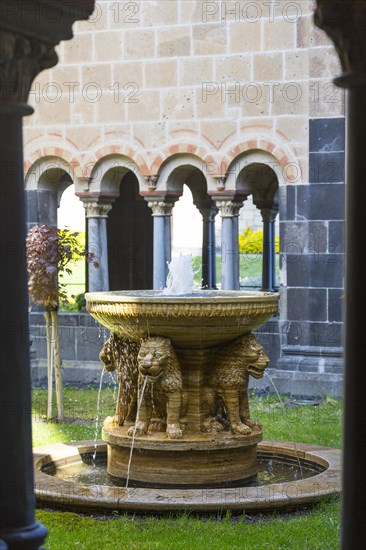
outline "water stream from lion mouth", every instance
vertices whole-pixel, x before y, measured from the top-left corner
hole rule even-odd
[[[146,386],[148,379],[148,377],[146,376],[143,383],[141,390],[141,395],[139,396],[136,417],[132,439],[128,465],[127,470],[126,483],[125,488],[128,489],[132,459],[135,439],[136,434],[137,426],[139,419],[140,410]]]
[[[100,379],[97,402],[97,410],[95,427],[94,444],[94,449],[93,460],[95,463],[97,451],[97,443],[99,427],[100,413],[100,407],[101,393],[104,375],[106,371],[104,367],[103,367],[100,378]]]

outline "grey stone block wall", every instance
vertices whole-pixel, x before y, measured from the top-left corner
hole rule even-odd
[[[298,388],[297,393],[303,395],[310,393],[319,394],[319,388],[340,392],[342,376],[342,338],[343,326],[342,319],[344,256],[344,199],[345,131],[344,118],[310,119],[309,152],[309,184],[281,187],[280,194],[281,277],[282,281],[280,329],[281,337],[281,356],[276,366],[279,378],[284,380],[286,371],[293,389]],[[303,374],[307,373],[304,382],[299,383]],[[288,384],[282,381],[281,388]]]
[[[266,376],[259,380],[250,379],[250,389],[256,390],[262,392],[274,392],[273,383],[280,393],[295,396],[300,396],[305,398],[309,398],[331,396],[339,397],[342,395],[343,381],[343,376],[339,374],[316,373],[296,371],[292,371],[269,368],[268,373],[271,378],[271,382]]]
[[[108,331],[98,325],[88,313],[59,313],[62,369],[63,380],[65,384],[99,384],[102,366],[99,360],[99,354],[105,341],[108,337]],[[47,380],[47,357],[45,323],[44,314],[33,311],[30,315],[30,335],[32,342],[32,349],[35,353],[35,357],[32,363],[32,380],[35,385],[45,385]],[[105,383],[111,383],[110,376],[105,376]]]
[[[281,343],[280,326],[278,320],[278,316],[276,315],[269,321],[264,325],[255,331],[255,334],[258,342],[263,346],[268,357],[270,361],[270,366],[276,366],[281,354]]]
[[[33,226],[39,224],[46,224],[57,225],[57,192],[44,189],[39,189],[37,190],[26,190],[26,211],[27,229],[29,229]]]

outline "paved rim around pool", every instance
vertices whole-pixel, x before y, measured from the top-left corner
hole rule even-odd
[[[89,486],[59,479],[42,471],[46,465],[53,464],[59,466],[79,462],[81,455],[94,452],[95,446],[94,441],[80,441],[64,444],[60,443],[34,449],[35,481],[35,492],[38,503],[73,510],[89,511],[93,514],[97,511],[124,511],[152,513],[167,512],[182,510],[201,512],[211,512],[219,510],[234,510],[263,511],[284,510],[312,505],[328,496],[338,494],[341,488],[341,451],[337,449],[307,444],[267,440],[258,444],[258,452],[273,454],[280,457],[296,457],[324,468],[324,471],[306,479],[282,483],[276,483],[254,487],[176,489],[134,488],[113,487],[101,485]],[[98,440],[96,444],[97,453],[106,453],[106,443]]]

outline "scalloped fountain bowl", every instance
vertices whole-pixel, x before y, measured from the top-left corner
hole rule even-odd
[[[204,348],[225,343],[250,332],[265,323],[278,310],[278,297],[277,293],[261,292],[217,291],[195,291],[191,294],[179,296],[164,294],[160,291],[116,291],[86,294],[87,310],[96,320],[116,334],[137,341],[148,335],[157,335],[170,338],[177,347]]]

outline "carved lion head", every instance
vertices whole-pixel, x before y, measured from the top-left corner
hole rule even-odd
[[[152,337],[142,340],[140,350],[138,354],[138,368],[141,375],[149,377],[153,381],[159,378],[164,371],[172,355],[172,345],[169,339],[161,337]]]
[[[246,348],[243,357],[245,364],[247,372],[252,376],[257,379],[262,378],[265,370],[269,364],[269,359],[264,351],[263,347],[257,342],[254,336],[252,334],[245,336],[246,340]]]

